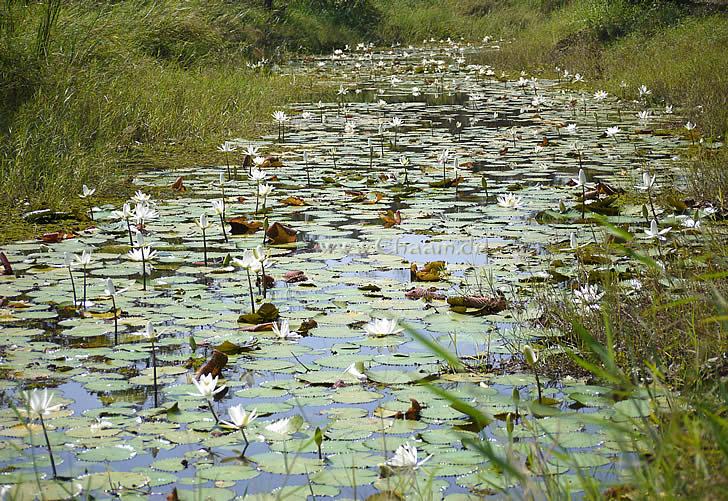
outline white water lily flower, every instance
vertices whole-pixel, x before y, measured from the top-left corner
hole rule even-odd
[[[196,225],[202,230],[206,230],[210,228],[213,224],[213,222],[208,220],[207,215],[203,213],[199,217],[199,219],[195,221]]]
[[[498,196],[497,203],[501,207],[511,209],[517,209],[521,207],[522,201],[522,197],[517,196],[511,193],[506,193],[508,194]]]
[[[608,128],[604,131],[608,138],[609,137],[614,137],[621,132],[621,130],[618,126],[614,126]]]
[[[640,122],[647,122],[650,118],[652,113],[648,110],[644,110],[639,112],[636,115]]]
[[[681,224],[684,228],[695,229],[700,228],[701,224],[700,219],[697,220],[689,216],[684,215],[680,215],[676,218],[680,220]]]
[[[83,193],[79,194],[79,197],[84,199],[90,197],[95,193],[96,189],[92,189],[88,187],[85,183],[82,187],[82,192]]]
[[[135,192],[135,195],[131,197],[131,200],[137,204],[147,205],[151,203],[151,195],[143,193],[140,189]]]
[[[404,122],[403,121],[400,117],[393,117],[391,121],[391,125],[396,128],[400,127],[402,126]]]
[[[241,429],[246,428],[258,418],[257,409],[254,409],[249,413],[245,411],[242,405],[236,405],[238,406],[233,406],[228,409],[228,413],[232,421],[221,421],[221,424],[234,428]]]
[[[29,417],[41,417],[49,414],[61,408],[62,404],[51,405],[55,393],[49,393],[46,388],[41,391],[37,389],[23,392],[23,396],[28,404]]]
[[[413,470],[417,469],[429,460],[432,456],[432,454],[421,460],[418,460],[418,452],[416,447],[409,444],[408,442],[399,446],[396,450],[393,457],[387,460],[385,464],[390,467],[394,468],[411,469]]]
[[[90,427],[91,430],[101,430],[111,428],[113,428],[113,423],[109,421],[103,420],[103,418],[96,418],[96,422],[91,424]]]
[[[666,105],[665,108],[665,114],[672,114],[673,112],[673,106],[671,105]]]
[[[272,329],[273,331],[279,339],[294,339],[299,338],[302,336],[295,331],[291,331],[289,323],[287,320],[284,320],[280,323],[280,327],[275,321],[272,325]]]
[[[259,147],[254,145],[248,145],[246,149],[245,154],[250,156],[254,158],[254,157],[258,156]]]
[[[363,373],[364,369],[365,371],[363,362],[355,362],[351,364],[345,369],[344,373],[352,376],[356,378],[361,381],[367,380],[369,378]]]
[[[580,168],[577,178],[572,178],[571,180],[575,185],[575,187],[582,187],[586,185],[587,181],[586,175],[584,170]]]
[[[218,377],[212,377],[212,374],[207,374],[200,377],[199,380],[195,379],[192,380],[198,392],[199,393],[190,393],[191,396],[201,397],[210,400],[217,394],[224,390],[227,386],[223,385],[217,388]]]
[[[288,434],[294,431],[292,428],[291,423],[292,417],[281,419],[270,424],[264,427],[266,430],[272,432],[280,434]]]
[[[220,152],[228,153],[233,152],[236,150],[236,146],[232,143],[228,141],[226,141],[216,149]]]
[[[232,258],[233,265],[245,270],[257,272],[260,270],[260,262],[255,256],[253,250],[248,249],[244,251],[242,259],[236,258]]]
[[[449,157],[449,150],[448,148],[444,148],[438,157],[438,161],[442,163],[446,163],[448,161]]]
[[[265,180],[267,174],[263,171],[259,169],[254,167],[253,169],[252,167],[248,176],[251,181],[259,182]],[[255,159],[259,159],[261,160],[259,165],[265,161],[262,157],[255,157]]]
[[[74,256],[75,260],[74,264],[86,268],[93,260],[91,251],[83,250],[82,254]]]
[[[156,337],[156,332],[154,327],[151,321],[147,321],[144,331],[142,331],[143,336],[147,338],[148,339],[155,339]]]
[[[281,111],[275,111],[272,115],[272,116],[276,122],[283,123],[288,122],[291,118],[287,116],[285,112]]]
[[[267,197],[271,194],[274,189],[275,188],[271,185],[265,184],[261,184],[258,188],[258,194],[262,197],[266,198]]]
[[[648,96],[652,94],[652,91],[646,87],[646,85],[642,84],[638,89],[640,98],[641,97],[643,97]]]
[[[260,245],[251,250],[254,258],[259,262],[264,264],[268,263],[270,259],[271,253],[270,249],[264,248]]]
[[[642,175],[642,184],[634,186],[641,191],[648,191],[654,186],[656,179],[656,175],[650,176],[649,172],[645,171]]]
[[[567,133],[571,134],[575,134],[577,130],[577,126],[575,123],[571,123],[570,125],[569,123],[565,129]]]
[[[224,214],[225,210],[224,200],[215,200],[213,201],[212,202],[212,208],[216,215],[220,216]]]
[[[668,227],[662,230],[659,230],[657,220],[653,219],[650,224],[650,228],[645,230],[644,231],[647,238],[652,239],[656,239],[661,241],[665,241],[666,239],[665,235],[670,231],[671,231],[672,227]]]
[[[124,203],[121,210],[116,210],[112,212],[112,217],[121,220],[127,220],[131,219],[134,215],[134,213],[131,209],[130,203]]]
[[[592,310],[599,310],[600,308],[599,302],[605,294],[604,292],[600,292],[598,287],[595,285],[586,285],[574,291],[574,303],[585,307]]]
[[[390,335],[395,335],[403,332],[403,328],[398,328],[397,321],[394,319],[374,319],[364,326],[364,329],[368,335],[375,337],[382,337]]]
[[[690,121],[688,121],[685,125],[685,129],[688,129],[686,130],[691,131],[695,129],[696,128],[696,124],[695,124]]]
[[[112,279],[111,278],[107,278],[105,282],[104,289],[106,295],[111,296],[115,296],[116,294],[116,289]]]
[[[578,247],[578,243],[576,235],[576,233],[572,232],[570,234],[570,248],[573,249],[577,249]]]
[[[349,121],[347,121],[344,127],[344,132],[348,134],[355,134],[357,125],[353,122]]]
[[[137,225],[143,225],[147,221],[156,219],[159,215],[157,211],[148,205],[142,203],[138,203],[135,207],[134,214],[134,220]]]
[[[598,101],[602,101],[606,99],[608,97],[608,93],[603,90],[599,90],[594,93],[594,99]]]
[[[127,254],[128,258],[136,262],[140,262],[145,261],[149,263],[157,258],[157,250],[151,250],[151,246],[144,246],[142,247],[137,247],[131,250]]]
[[[538,362],[539,358],[538,353],[529,345],[525,345],[522,350],[523,355],[525,360],[530,366],[534,366]]]

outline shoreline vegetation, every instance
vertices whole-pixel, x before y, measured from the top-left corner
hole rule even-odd
[[[222,162],[214,147],[227,139],[252,135],[273,109],[294,101],[315,100],[332,91],[317,82],[302,82],[270,71],[270,67],[293,52],[323,52],[364,41],[379,44],[416,44],[430,38],[479,39],[488,36],[501,40],[500,50],[482,54],[482,62],[511,78],[522,70],[537,76],[554,76],[556,67],[585,75],[586,84],[632,100],[640,83],[653,90],[652,99],[679,107],[709,140],[721,138],[728,127],[728,60],[723,56],[728,43],[728,18],[720,5],[691,2],[660,1],[538,0],[395,1],[371,0],[296,0],[288,2],[128,1],[105,4],[53,0],[33,2],[7,0],[0,12],[0,164],[2,205],[10,223],[1,238],[5,241],[42,232],[19,217],[28,210],[68,208],[83,222],[83,205],[75,195],[81,183],[97,185],[99,201],[119,202],[127,197],[135,169],[168,168]],[[726,158],[721,149],[690,166],[689,172],[708,170],[721,183],[727,181],[719,166]],[[719,183],[702,186],[723,197]]]
[[[643,201],[676,213],[688,214],[684,199],[716,211],[716,221],[706,225],[701,248],[673,246],[666,266],[624,244],[634,237],[618,227],[607,227],[608,241],[580,250],[580,260],[594,264],[602,253],[625,252],[651,270],[628,300],[620,293],[615,275],[598,277],[604,297],[600,311],[569,309],[561,291],[544,292],[541,325],[565,332],[564,345],[575,352],[542,360],[542,372],[588,373],[615,386],[615,397],[659,386],[661,394],[650,401],[661,409],[639,434],[643,457],[635,464],[632,483],[603,493],[595,483],[587,499],[628,499],[662,497],[668,499],[720,499],[728,487],[728,337],[728,277],[724,237],[709,225],[725,225],[728,155],[721,145],[728,126],[728,16],[724,2],[699,2],[620,0],[431,0],[301,0],[264,2],[158,1],[133,0],[100,5],[90,2],[30,2],[6,0],[0,13],[0,197],[5,219],[2,242],[68,228],[67,224],[34,226],[20,217],[29,210],[62,208],[74,214],[73,227],[89,226],[86,203],[78,197],[82,183],[98,188],[97,204],[127,200],[136,169],[168,168],[225,163],[215,147],[229,139],[254,135],[273,110],[288,103],[331,98],[331,85],[276,73],[271,67],[294,52],[323,53],[350,43],[417,44],[428,38],[481,39],[486,35],[500,41],[500,50],[484,52],[475,62],[492,66],[497,75],[517,80],[520,73],[552,79],[565,72],[584,74],[584,90],[602,89],[625,100],[648,99],[655,106],[673,106],[697,127],[690,137],[701,138],[682,151],[682,181]],[[686,134],[682,123],[666,124],[665,134]],[[640,97],[641,84],[652,92]]]

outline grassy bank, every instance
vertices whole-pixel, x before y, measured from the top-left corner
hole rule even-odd
[[[311,83],[273,74],[267,67],[252,69],[246,63],[259,60],[270,43],[255,27],[266,20],[255,18],[260,9],[245,10],[244,6],[216,5],[211,2],[153,2],[133,1],[102,5],[85,2],[8,2],[0,13],[0,170],[4,211],[15,214],[35,207],[75,207],[81,182],[97,186],[101,197],[124,197],[131,187],[125,181],[135,165],[146,167],[172,166],[222,160],[211,154],[219,143],[232,137],[254,137],[275,108],[297,100],[319,98],[319,89]]]
[[[707,136],[721,136],[728,125],[728,63],[722,52],[728,44],[728,19],[703,7],[679,6],[673,2],[518,0],[445,0],[358,0],[344,3],[331,0],[274,1],[270,11],[257,1],[217,2],[208,1],[134,0],[112,3],[6,0],[0,13],[0,164],[3,199],[13,207],[26,201],[33,207],[66,203],[82,181],[100,186],[100,192],[116,192],[126,164],[137,162],[140,156],[154,165],[170,164],[161,153],[170,149],[188,154],[172,156],[172,161],[200,162],[197,152],[213,151],[216,144],[229,137],[250,135],[275,106],[311,96],[311,85],[245,66],[264,57],[275,59],[291,51],[321,51],[362,41],[415,43],[431,37],[479,39],[486,35],[503,37],[502,50],[484,54],[483,61],[505,70],[552,70],[557,65],[585,75],[592,86],[633,95],[641,83],[653,89],[653,99],[682,106]],[[629,83],[625,92],[619,85],[622,81]]]

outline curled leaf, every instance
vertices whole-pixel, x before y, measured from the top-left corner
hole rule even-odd
[[[204,365],[200,367],[196,373],[196,378],[210,374],[213,377],[218,377],[227,363],[228,357],[224,352],[217,349],[215,349],[211,357]],[[226,344],[236,346],[226,341],[220,348],[227,348]]]
[[[263,223],[259,221],[248,221],[242,217],[228,219],[227,221],[231,226],[231,235],[248,235],[253,234],[259,230],[263,225]]]
[[[296,196],[290,196],[280,201],[282,204],[288,206],[302,206],[306,205],[305,201],[301,198]]]
[[[277,222],[271,225],[267,230],[266,234],[269,240],[272,245],[280,245],[294,243],[297,241],[297,231],[290,227]]]
[[[183,193],[187,191],[187,189],[184,185],[183,180],[184,182],[184,178],[183,176],[179,176],[171,186],[171,189],[176,192]]]
[[[390,227],[401,224],[402,219],[401,214],[399,210],[395,211],[389,210],[384,214],[380,214],[380,218],[383,222],[385,227],[389,228]]]

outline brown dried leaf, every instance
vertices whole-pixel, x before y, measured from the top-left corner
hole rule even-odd
[[[268,230],[266,234],[269,240],[272,245],[280,245],[284,244],[295,243],[297,239],[297,231],[290,227],[277,222],[268,228]]]
[[[231,225],[231,235],[248,235],[256,233],[263,225],[263,223],[259,221],[247,221],[244,217],[230,218],[226,221]]]
[[[4,252],[0,252],[0,265],[2,265],[3,271],[2,275],[13,275],[13,270],[10,262]]]
[[[400,211],[398,209],[396,212],[389,210],[384,214],[380,214],[380,218],[383,222],[385,227],[389,228],[390,227],[401,224],[402,219]]]
[[[198,378],[202,376],[210,374],[214,377],[218,377],[227,363],[228,359],[227,355],[218,349],[214,349],[212,356],[204,365],[200,367],[196,373],[195,377]],[[229,344],[233,344],[228,342]]]
[[[282,204],[288,206],[302,206],[306,205],[305,201],[301,198],[296,196],[290,196],[280,201]]]
[[[179,176],[176,180],[171,186],[171,189],[176,192],[183,193],[187,191],[187,188],[183,185],[184,178],[183,176]]]

